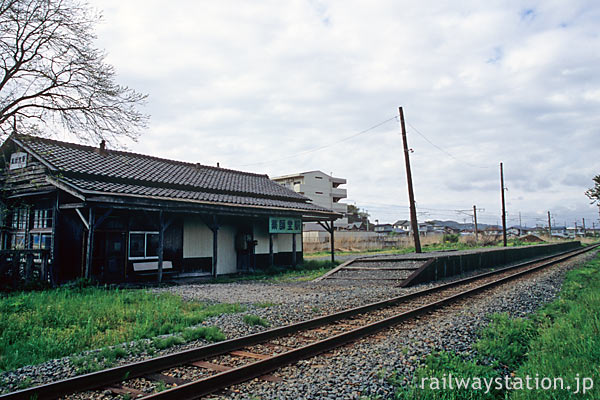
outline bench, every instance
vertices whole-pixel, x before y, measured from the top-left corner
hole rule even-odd
[[[134,272],[153,271],[159,270],[158,269],[158,261],[151,261],[149,262],[139,262],[133,263],[133,268]],[[171,261],[163,261],[163,270],[166,270],[174,268]]]

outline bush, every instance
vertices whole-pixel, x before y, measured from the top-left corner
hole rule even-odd
[[[458,243],[460,236],[459,234],[444,234],[443,237],[443,243]]]

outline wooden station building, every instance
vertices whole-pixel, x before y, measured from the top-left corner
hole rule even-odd
[[[329,228],[342,215],[310,203],[309,199],[270,180],[268,176],[106,149],[103,142],[98,148],[31,136],[13,134],[0,146],[3,213],[1,232],[1,249],[45,249],[49,250],[52,278],[58,283],[81,277],[93,278],[103,282],[119,282],[146,279],[162,279],[164,273],[174,278],[224,275],[277,265],[292,265],[302,259],[302,222],[320,222]]]

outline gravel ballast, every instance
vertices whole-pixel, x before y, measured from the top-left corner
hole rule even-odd
[[[391,390],[385,378],[395,369],[410,379],[419,359],[433,350],[470,351],[476,332],[485,324],[490,313],[506,311],[515,316],[527,315],[552,299],[559,290],[565,270],[591,256],[585,255],[539,273],[533,278],[492,290],[450,307],[444,314],[402,324],[385,332],[338,350],[327,356],[322,355],[279,370],[275,374],[284,378],[283,382],[255,381],[240,385],[216,397],[223,398],[353,398],[369,395],[387,395]],[[207,319],[203,324],[218,326],[229,339],[269,329],[261,326],[249,326],[243,322],[243,314],[255,314],[269,322],[270,327],[276,327],[423,289],[426,285],[405,289],[397,287],[393,281],[354,281],[333,280],[317,283],[308,282],[274,283],[248,281],[222,284],[192,284],[153,289],[158,292],[168,291],[189,300],[245,304],[249,308],[245,313],[223,315]],[[0,392],[16,390],[22,382],[41,384],[76,375],[76,368],[68,357],[0,374]],[[129,356],[119,360],[119,365],[204,345],[206,341],[198,340],[157,352],[153,355],[142,353]]]

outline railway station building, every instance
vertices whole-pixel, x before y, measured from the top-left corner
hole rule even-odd
[[[47,253],[52,279],[59,283],[85,276],[105,283],[170,278],[211,277],[264,268],[270,265],[293,265],[302,259],[302,222],[319,222],[330,227],[341,214],[312,203],[309,199],[270,180],[269,176],[107,149],[103,142],[98,148],[32,136],[12,134],[0,147],[2,158],[0,162],[3,216],[0,233],[2,251],[29,249]]]

